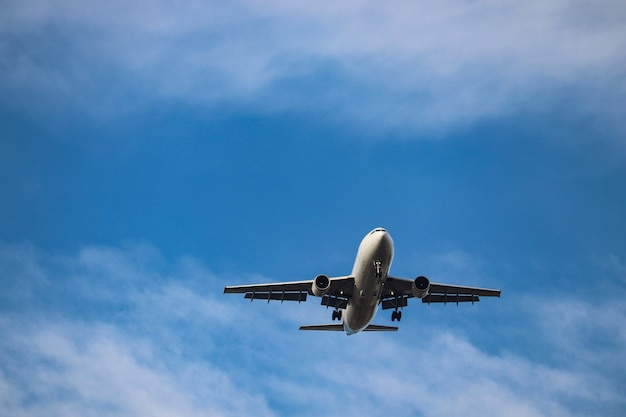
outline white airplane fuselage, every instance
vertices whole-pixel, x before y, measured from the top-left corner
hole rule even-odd
[[[364,237],[360,244],[351,275],[354,279],[355,288],[342,315],[344,329],[347,334],[354,334],[366,328],[373,319],[378,309],[381,291],[387,278],[394,254],[394,247],[392,238],[385,229],[377,228]]]

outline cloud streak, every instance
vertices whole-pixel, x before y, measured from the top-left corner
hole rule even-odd
[[[348,1],[340,5],[325,1],[307,5],[281,1],[263,2],[239,1],[228,6],[211,2],[156,2],[146,6],[144,2],[80,3],[62,0],[54,2],[5,3],[0,34],[4,40],[0,58],[5,90],[18,94],[11,86],[40,93],[49,91],[99,112],[117,112],[145,105],[146,98],[203,105],[229,105],[258,112],[306,111],[386,129],[445,129],[518,112],[553,108],[563,99],[584,98],[576,107],[581,113],[606,116],[608,99],[616,117],[624,103],[625,31],[622,23],[626,12],[620,2],[603,1],[590,6],[566,0],[504,4],[482,1],[469,3],[453,0],[437,3]]]

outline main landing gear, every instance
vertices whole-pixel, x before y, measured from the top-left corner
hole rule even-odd
[[[392,312],[391,318],[392,322],[397,320],[399,322],[401,321],[402,315],[402,311],[401,311],[396,310]]]
[[[332,313],[332,319],[333,321],[337,320],[341,321],[342,317],[342,311],[338,309],[335,309]]]

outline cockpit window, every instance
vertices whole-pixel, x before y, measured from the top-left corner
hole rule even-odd
[[[369,233],[372,234],[376,232],[385,232],[387,231],[383,228],[378,228],[374,229],[374,230]]]

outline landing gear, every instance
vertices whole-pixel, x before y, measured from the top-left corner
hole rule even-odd
[[[376,278],[379,278],[379,280],[382,276],[382,262],[380,261],[374,261],[374,265],[376,273]]]
[[[395,310],[397,311],[393,311],[391,316],[392,322],[398,320],[396,321],[400,322],[402,317],[402,313],[403,312]]]
[[[335,309],[332,313],[332,319],[333,321],[338,320],[340,321],[342,318],[342,311],[337,309]]]

